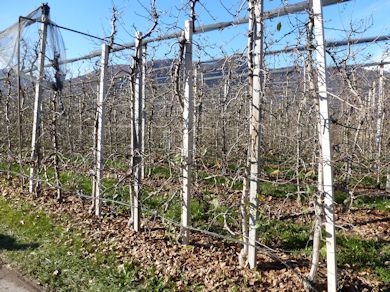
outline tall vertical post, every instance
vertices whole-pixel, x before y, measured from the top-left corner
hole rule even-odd
[[[205,88],[204,73],[201,69],[200,66],[196,66],[199,67],[197,71],[197,76],[194,80],[197,82],[194,103],[194,108],[195,106],[194,113],[194,150],[193,154],[195,158],[197,151],[197,150],[202,141],[201,142],[202,132],[202,111],[203,97]]]
[[[386,185],[385,189],[387,193],[390,193],[390,163],[387,168],[386,181]],[[387,156],[388,158],[388,163],[390,160],[390,155],[388,152]],[[390,142],[388,145],[390,146]],[[388,148],[389,150],[389,147]]]
[[[197,129],[198,109],[198,98],[199,94],[198,92],[199,88],[198,85],[198,69],[200,69],[200,65],[198,61],[195,66],[193,68],[193,86],[194,106],[194,114],[193,125],[194,123],[193,132],[193,137],[194,141],[193,148],[193,157],[196,162],[197,144]]]
[[[18,102],[17,106],[18,120],[18,126],[19,158],[18,156],[19,164],[19,172],[23,174],[24,174],[23,165],[22,166],[23,148],[22,123],[22,108],[21,110],[22,104],[21,88],[20,63],[20,57],[21,53],[20,49],[21,29],[21,19],[19,16],[18,23],[17,45],[17,94]],[[23,175],[22,180],[22,186],[24,186],[25,182],[25,178]]]
[[[142,140],[141,149],[142,156],[141,165],[141,178],[144,179],[145,175],[145,147],[146,117],[147,119],[145,104],[146,104],[145,99],[146,101],[146,75],[147,53],[147,46],[145,45],[143,46],[142,59],[142,99],[141,97],[142,103],[142,119],[141,142]]]
[[[29,190],[32,194],[33,191],[38,196],[40,189],[40,181],[35,177],[39,175],[40,163],[40,147],[41,125],[42,103],[42,83],[44,76],[44,70],[45,58],[46,46],[47,32],[49,17],[50,9],[48,5],[44,4],[41,6],[42,12],[41,20],[42,22],[41,26],[40,39],[39,49],[38,56],[38,79],[35,86],[35,96],[34,103],[33,122],[32,135],[31,158],[31,163],[29,181]]]
[[[99,115],[98,114],[98,110],[96,110],[95,115],[93,133],[93,147],[92,151],[93,157],[93,164],[92,185],[92,191],[91,195],[94,199],[93,198],[91,206],[88,212],[92,213],[95,209],[96,188],[97,183],[96,180],[96,165],[97,167],[96,159],[97,139],[98,123],[98,119]],[[96,89],[96,99],[98,102],[99,98],[99,88],[100,84],[97,84]]]
[[[103,175],[104,159],[104,119],[105,109],[106,87],[106,80],[107,70],[109,51],[109,46],[106,44],[102,44],[100,81],[99,86],[99,92],[97,102],[97,120],[96,143],[96,171],[95,175],[96,179],[95,184],[95,215],[100,217],[101,211],[102,182]]]
[[[386,192],[390,193],[390,164],[388,164],[386,175],[386,184],[385,188]],[[384,86],[383,73],[384,75],[383,68],[383,64],[381,67],[381,72],[380,72],[382,80],[382,84],[380,86],[381,93],[383,97],[381,98],[384,99]],[[390,140],[388,141],[387,154],[387,160],[389,163],[390,159]]]
[[[316,65],[318,80],[319,109],[320,119],[320,124],[322,132],[321,139],[321,151],[323,183],[325,223],[326,235],[327,265],[327,273],[328,291],[336,291],[337,287],[336,246],[335,221],[333,191],[333,177],[331,161],[331,147],[330,124],[328,105],[327,85],[326,62],[324,39],[322,4],[322,0],[312,0],[312,8],[314,20],[314,36],[317,44],[316,49]]]
[[[384,83],[383,85],[384,73],[384,68],[383,64],[381,64],[379,70],[380,70],[379,74],[381,75],[379,77],[378,90],[377,105],[376,110],[377,108],[376,131],[375,139],[376,145],[376,166],[377,186],[379,189],[380,185],[381,167],[382,145],[382,139],[383,117],[384,113],[383,106],[383,89]]]
[[[182,228],[181,232],[183,244],[189,244],[189,231],[187,228],[190,224],[190,218],[191,220],[190,211],[191,189],[191,180],[193,157],[193,127],[194,111],[193,88],[192,56],[192,43],[193,25],[191,20],[185,21],[184,35],[186,43],[185,45],[184,76],[185,82],[183,104],[184,102],[183,113],[183,137],[182,160],[182,207],[181,222]]]
[[[250,268],[256,268],[256,242],[257,232],[256,228],[258,216],[258,201],[257,196],[259,188],[260,162],[261,120],[261,106],[263,95],[263,43],[263,9],[264,5],[263,0],[254,0],[253,2],[255,21],[253,28],[253,42],[252,46],[253,50],[253,74],[252,97],[251,106],[250,129],[249,163],[249,219],[248,260]]]
[[[140,228],[140,210],[139,197],[141,192],[142,180],[142,162],[143,136],[142,132],[143,114],[143,62],[142,58],[143,58],[142,34],[137,31],[135,42],[136,55],[134,60],[135,64],[135,80],[134,89],[133,126],[133,190],[132,194],[133,222],[133,229],[138,232]]]

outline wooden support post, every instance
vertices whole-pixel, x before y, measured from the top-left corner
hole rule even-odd
[[[133,220],[133,227],[135,231],[140,231],[140,214],[141,214],[139,201],[139,197],[141,192],[142,180],[142,162],[143,136],[142,132],[143,114],[143,68],[144,70],[143,59],[142,33],[137,32],[135,50],[136,48],[135,67],[134,101],[133,114],[133,145],[132,149],[133,153],[132,157],[133,159],[133,185],[132,198]]]
[[[256,228],[258,216],[258,201],[257,196],[259,188],[260,162],[261,120],[261,105],[264,92],[263,91],[263,76],[264,72],[263,65],[263,9],[264,5],[263,0],[255,0],[253,3],[255,19],[253,30],[253,42],[252,46],[254,55],[253,58],[253,86],[251,106],[250,129],[249,163],[249,219],[248,260],[250,268],[256,268],[256,246],[257,232]]]
[[[31,163],[29,181],[29,189],[30,193],[34,193],[39,196],[40,188],[39,174],[40,166],[40,147],[41,125],[42,103],[42,84],[44,77],[44,72],[45,56],[46,48],[47,32],[49,16],[50,9],[48,5],[43,4],[41,8],[42,9],[40,42],[38,56],[38,79],[35,86],[35,95],[34,106],[33,121],[32,136]]]
[[[100,83],[97,104],[97,122],[96,145],[96,171],[95,175],[96,179],[95,186],[95,215],[100,217],[101,213],[101,207],[102,185],[102,181],[104,162],[104,119],[105,109],[106,87],[106,80],[107,68],[109,52],[109,47],[106,43],[102,45],[101,62]]]
[[[182,206],[181,223],[182,227],[181,234],[182,244],[189,244],[189,231],[187,228],[190,224],[191,215],[190,212],[191,188],[191,181],[193,158],[193,127],[194,111],[193,88],[192,56],[192,44],[193,24],[191,20],[187,20],[185,23],[184,35],[186,42],[185,46],[184,75],[185,84],[183,101],[184,105],[183,110],[183,137],[182,160]]]
[[[322,9],[322,0],[312,0],[312,6],[314,21],[314,36],[317,44],[316,49],[316,67],[318,79],[319,110],[321,130],[322,130],[321,140],[321,153],[323,172],[322,170],[323,180],[324,204],[326,239],[327,261],[327,271],[328,291],[336,291],[337,287],[336,250],[335,217],[334,211],[333,188],[333,177],[331,159],[331,148],[330,123],[328,105],[327,84],[326,63],[326,59],[324,41],[323,18]]]

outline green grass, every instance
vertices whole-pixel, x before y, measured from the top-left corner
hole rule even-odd
[[[390,284],[390,271],[385,264],[386,261],[390,261],[390,247],[386,241],[382,240],[370,240],[338,233],[336,238],[337,246],[337,262],[339,266],[347,266],[351,267],[355,270],[362,270],[369,271],[370,275],[385,284]],[[260,242],[273,248],[279,248],[293,253],[297,255],[303,254],[310,255],[312,250],[311,232],[311,226],[298,224],[274,219],[270,220],[263,216],[258,222],[257,227]],[[323,240],[321,252],[324,261],[326,253],[325,242]],[[325,238],[325,233],[322,237]]]
[[[338,204],[346,204],[348,202],[350,195],[348,193],[341,190],[335,190],[334,193],[334,201]]]
[[[157,209],[159,214],[163,214],[167,218],[176,222],[180,222],[181,218],[181,202],[179,194],[171,201],[170,206],[166,211],[164,210],[165,206],[164,204],[168,199],[170,195],[168,194],[154,194],[147,199],[142,202],[148,209],[153,210]],[[201,200],[193,198],[190,205],[191,213],[191,217],[192,223],[194,227],[202,227],[206,226],[209,219],[211,217],[215,214],[222,211],[223,207],[219,205],[217,208],[213,208],[213,202],[208,202],[205,200]]]
[[[386,261],[390,261],[390,247],[387,241],[381,240],[366,240],[361,238],[342,235],[337,237],[337,261],[339,265],[350,265],[353,269],[364,270],[368,270],[375,275],[375,277],[386,284],[390,284],[390,269],[385,264]]]
[[[384,263],[390,260],[390,251],[384,242],[364,239],[338,234],[337,239],[338,264],[342,266],[350,265],[359,270],[368,270],[378,279],[385,283],[389,283],[390,275],[389,269]],[[310,238],[311,226],[305,226],[285,221],[275,220],[268,220],[265,216],[257,226],[261,242],[272,247],[305,254],[310,253],[312,243]],[[209,223],[212,218],[227,211],[229,207],[221,205],[216,196],[206,191],[202,199],[194,198],[191,204],[192,223],[196,227],[207,227],[211,230],[222,232],[223,218],[218,216],[212,227]],[[158,209],[159,213],[175,221],[180,222],[181,204],[179,195],[172,200],[170,207],[165,213],[164,204],[171,194],[157,194],[149,197],[150,198],[142,203],[149,209]],[[284,184],[269,182],[261,182],[261,194],[276,197],[286,197],[286,194],[296,194],[296,185],[292,183]],[[86,193],[90,193],[91,183],[90,177],[71,172],[62,173],[61,179],[66,187],[82,188]],[[387,196],[378,197],[360,196],[354,202],[354,206],[373,208],[386,211],[390,210]],[[103,183],[107,191],[107,197],[112,197],[121,200],[128,200],[128,187],[114,187],[117,182],[115,179],[105,179]],[[219,185],[232,186],[231,178],[220,176],[206,179],[207,173],[199,171],[198,176],[200,180],[204,179],[205,185]],[[152,176],[166,178],[170,176],[169,168],[158,167],[150,170]],[[335,190],[335,201],[340,204],[347,203],[349,195],[343,191]],[[242,189],[242,182],[238,179],[233,185],[233,189]],[[152,190],[144,188],[143,198],[147,197]],[[315,191],[308,187],[307,192]]]
[[[390,197],[388,194],[387,196],[383,195],[381,196],[360,196],[354,200],[354,206],[359,207],[367,208],[385,211],[390,211]]]
[[[291,198],[292,198],[296,197],[297,187],[295,184],[289,183],[283,184],[271,182],[261,182],[260,185],[261,190],[261,194],[264,195],[276,197],[283,198],[288,194],[292,195]]]
[[[91,177],[86,176],[82,174],[71,171],[67,171],[65,172],[61,172],[60,175],[60,181],[63,188],[70,191],[81,190],[85,193],[87,194],[91,194],[92,190],[92,182]],[[48,176],[50,181],[54,183],[54,173],[52,170],[48,170]]]
[[[373,195],[359,195],[354,199],[352,207],[362,208],[366,208],[385,211],[390,211],[390,204],[389,195],[371,196]],[[340,190],[336,190],[334,194],[334,199],[337,204],[347,204],[347,206],[350,202],[350,196],[349,194],[345,192]]]
[[[159,166],[155,166],[157,167],[150,168],[145,170],[146,173],[150,173],[152,177],[157,178],[168,179],[171,175],[171,170],[167,167]]]
[[[147,209],[154,209],[158,208],[159,212],[168,218],[175,221],[180,222],[181,214],[181,202],[179,196],[173,199],[170,207],[165,213],[164,208],[164,203],[170,196],[170,194],[159,194],[149,195],[153,190],[144,185],[141,198],[150,197],[146,200],[141,201]],[[214,217],[218,213],[224,212],[227,208],[221,205],[215,207],[215,201],[210,194],[206,195],[211,200],[193,198],[191,205],[191,213],[194,227],[203,227],[207,226],[207,220]],[[69,191],[80,191],[89,196],[92,192],[92,181],[91,177],[79,172],[71,171],[63,171],[60,175],[60,181],[63,189]],[[117,185],[118,180],[113,178],[104,178],[102,182],[103,186],[104,197],[124,202],[129,202],[129,184],[121,184]],[[227,177],[219,176],[214,178],[206,179],[203,181],[208,185],[219,185],[224,184],[227,186],[233,186],[234,189],[242,189],[242,181],[238,180],[233,183],[231,179]],[[151,176],[166,179],[171,176],[169,168],[160,166],[149,169]],[[54,184],[55,178],[53,169],[47,168],[47,176],[51,184]],[[216,219],[216,225],[212,228],[218,228],[223,225],[223,217]],[[116,206],[116,210],[126,209],[126,207]],[[206,173],[201,171],[201,176],[206,177]],[[18,167],[16,164],[14,167]]]
[[[354,185],[359,185],[360,187],[374,189],[379,188],[384,189],[386,185],[386,181],[387,179],[386,175],[381,175],[380,180],[378,185],[376,176],[372,174],[368,175],[361,175],[364,174],[366,170],[361,168],[360,172],[356,172],[359,173],[351,177],[351,184]]]
[[[297,252],[304,250],[309,243],[310,231],[309,227],[285,221],[278,220],[274,219],[270,220],[264,218],[258,222],[257,228],[260,242],[266,245],[271,246],[275,248],[279,248],[290,251]]]
[[[364,176],[360,182],[361,185],[365,187],[372,188],[376,188],[377,186],[377,181],[375,177],[365,176],[365,178]]]
[[[118,262],[113,252],[103,252],[102,246],[98,246],[81,235],[77,230],[69,231],[56,224],[45,213],[32,211],[32,206],[26,203],[12,205],[4,199],[0,198],[1,221],[0,226],[0,255],[7,260],[15,264],[32,278],[37,280],[52,290],[61,291],[128,291],[132,289],[139,289],[149,291],[160,291],[165,285],[155,274],[153,270],[142,272],[133,262]]]
[[[91,177],[81,173],[72,171],[62,171],[60,175],[60,179],[62,186],[65,190],[73,191],[80,190],[87,194],[92,194],[92,181]],[[222,186],[237,191],[242,190],[243,184],[242,180],[238,179],[234,181],[230,176],[210,176],[210,174],[204,171],[197,171],[198,181],[203,183],[207,186]],[[292,199],[296,197],[297,188],[295,184],[291,183],[261,182],[260,185],[262,195],[285,198],[287,194],[292,195]],[[103,188],[105,197],[119,200],[128,201],[129,195],[129,189],[128,185],[124,185],[116,186],[117,180],[110,178],[103,178]],[[151,174],[152,178],[168,179],[171,175],[169,168],[162,166],[158,166],[145,171]],[[53,169],[47,169],[47,173],[50,183],[54,184],[54,173]],[[268,172],[272,172],[275,168],[265,167]],[[18,165],[14,165],[15,170],[18,170]],[[0,168],[4,168],[1,164]],[[145,193],[149,192],[145,189]],[[308,188],[312,188],[309,185]]]
[[[119,170],[125,171],[129,169],[130,166],[129,161],[127,161],[123,159],[119,158],[114,158],[116,159],[111,159],[105,160],[105,168],[109,169],[110,168],[114,169]]]

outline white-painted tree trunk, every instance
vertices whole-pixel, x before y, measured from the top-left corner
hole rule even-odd
[[[138,31],[136,38],[136,45],[135,72],[134,97],[133,130],[133,170],[133,190],[132,194],[133,214],[133,229],[138,232],[140,229],[140,208],[139,197],[141,192],[142,180],[142,165],[143,133],[143,74],[143,56],[142,35]]]
[[[191,215],[190,212],[191,190],[191,179],[193,159],[193,127],[194,111],[193,88],[192,56],[192,43],[193,25],[191,20],[186,20],[185,25],[184,35],[186,42],[185,46],[184,65],[184,78],[185,82],[183,104],[184,102],[183,113],[183,135],[182,158],[182,206],[181,223],[182,227],[181,234],[182,244],[189,244],[189,231],[187,228],[190,224]]]
[[[97,103],[97,116],[96,155],[96,170],[95,177],[96,175],[95,196],[95,215],[100,216],[101,214],[101,207],[102,185],[103,172],[104,162],[104,125],[105,104],[106,92],[106,80],[107,68],[109,52],[109,47],[106,43],[102,45],[101,65],[100,80],[99,93]]]
[[[321,149],[323,173],[324,208],[325,218],[327,261],[327,277],[328,291],[337,291],[336,245],[335,220],[333,193],[333,178],[331,156],[331,147],[330,124],[328,104],[327,84],[326,65],[326,59],[324,41],[323,16],[322,11],[322,0],[312,0],[312,7],[314,19],[314,35],[316,42],[316,61],[318,81],[320,121],[322,131],[321,140]]]
[[[258,216],[258,200],[257,196],[259,188],[260,162],[261,120],[261,106],[263,95],[263,76],[264,72],[263,67],[263,9],[264,5],[263,0],[255,0],[253,3],[255,19],[253,38],[254,44],[253,48],[254,52],[253,61],[253,85],[251,111],[250,124],[250,135],[249,158],[249,167],[250,171],[249,176],[249,221],[248,260],[250,268],[256,268],[256,246],[257,232],[256,228]]]
[[[29,180],[29,189],[30,193],[34,192],[37,196],[39,194],[40,184],[39,177],[37,180],[37,176],[39,176],[40,162],[40,145],[41,125],[42,103],[42,83],[44,76],[44,72],[45,56],[46,48],[47,32],[50,8],[46,5],[42,5],[41,30],[39,49],[38,56],[38,79],[35,86],[35,98],[34,102],[33,123],[32,133],[31,164]]]

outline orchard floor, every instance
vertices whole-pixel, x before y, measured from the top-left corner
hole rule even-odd
[[[34,199],[24,190],[20,188],[17,179],[10,183],[0,180],[1,197],[15,207],[26,201],[33,209],[45,213],[66,231],[74,230],[94,247],[101,247],[104,252],[115,254],[117,266],[121,269],[128,263],[134,264],[142,270],[136,276],[147,280],[146,271],[152,269],[155,276],[159,279],[161,287],[175,290],[238,291],[303,291],[303,276],[308,274],[310,263],[310,257],[304,254],[288,253],[276,248],[272,254],[264,250],[258,252],[257,259],[259,265],[256,271],[239,267],[237,257],[241,247],[237,244],[194,232],[189,246],[183,246],[177,243],[178,230],[156,218],[143,219],[142,224],[143,228],[142,232],[137,233],[128,228],[128,217],[112,211],[107,205],[103,209],[104,217],[98,218],[88,212],[89,202],[65,193],[62,202],[53,199],[54,195],[49,192],[40,198]],[[377,255],[386,260],[388,249],[390,223],[388,211],[363,208],[355,209],[345,212],[338,207],[337,214],[337,228],[342,236],[357,236],[371,241],[363,248],[370,248],[371,254],[375,242],[380,242],[386,255]],[[387,291],[390,286],[372,275],[374,267],[360,268],[366,258],[357,258],[358,264],[343,264],[339,266],[339,284],[343,291]],[[313,219],[312,210],[309,206],[305,209],[298,205],[295,200],[287,200],[279,198],[265,198],[270,218],[309,226]],[[323,260],[319,269],[318,290],[326,290],[326,268]],[[95,250],[87,249],[82,251],[85,258],[92,258]],[[381,262],[384,272],[388,276],[389,263]],[[351,241],[351,244],[359,245],[361,241]],[[58,271],[56,277],[66,276]],[[362,253],[360,249],[355,253]],[[354,256],[353,252],[347,256]],[[50,283],[46,283],[50,289]]]

